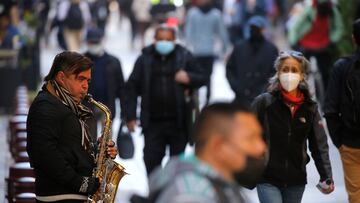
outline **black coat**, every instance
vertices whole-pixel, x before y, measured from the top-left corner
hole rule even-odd
[[[343,144],[350,147],[355,148],[360,148],[360,126],[359,126],[353,122],[353,116],[355,112],[353,108],[353,104],[350,98],[351,92],[353,92],[350,87],[346,85],[353,58],[359,60],[360,58],[360,48],[351,57],[343,58],[339,59],[334,65],[330,78],[326,95],[325,103],[324,107],[324,111],[330,135],[335,146],[339,147]]]
[[[320,176],[320,180],[325,180],[328,178],[332,178],[332,174],[328,151],[327,139],[317,107],[316,103],[309,99],[306,99],[296,112],[293,118],[290,109],[283,101],[279,91],[272,93],[265,93],[257,97],[253,103],[253,107],[258,116],[260,122],[264,130],[264,137],[268,145],[269,155],[269,161],[263,176],[263,182],[272,184],[281,187],[300,185],[304,185],[307,183],[306,178],[306,165],[310,160],[306,150],[308,145]]]
[[[121,103],[121,109],[123,109],[124,108],[123,101],[125,84],[122,70],[120,60],[115,57],[105,52],[103,57],[105,61],[106,61],[104,66],[102,67],[94,67],[95,69],[98,68],[105,68],[106,76],[107,77],[103,79],[106,80],[107,86],[107,101],[109,102],[103,103],[110,109],[112,116],[112,120],[115,116],[115,112],[116,106],[115,101],[117,98],[120,99]],[[89,58],[94,61],[98,58],[89,53],[85,53],[85,56],[89,57]],[[90,82],[89,91],[91,95],[94,92],[93,87]],[[122,111],[121,113],[123,118],[123,116],[124,112]]]
[[[141,96],[141,112],[140,116],[141,124],[144,130],[148,126],[150,115],[149,109],[150,101],[151,71],[152,65],[154,60],[158,60],[159,57],[154,56],[157,54],[153,44],[143,49],[142,53],[135,62],[134,68],[126,84],[125,92],[126,92],[125,112],[127,121],[134,120],[137,118],[136,114],[138,97]],[[174,62],[169,64],[176,64],[175,71],[182,69],[187,72],[190,78],[190,84],[185,86],[186,85],[175,84],[175,90],[177,110],[177,120],[179,127],[184,127],[185,123],[185,95],[184,93],[185,89],[197,88],[205,84],[206,80],[206,74],[203,73],[202,68],[197,65],[191,53],[183,47],[179,45],[176,45],[174,51],[166,57]]]
[[[248,105],[250,105],[254,98],[260,94],[264,92],[266,84],[268,83],[268,79],[275,73],[274,62],[278,54],[277,48],[270,42],[265,39],[256,43],[253,43],[249,40],[245,40],[235,45],[234,49],[226,65],[226,76],[231,88],[234,92],[236,96],[235,102],[239,102]]]
[[[83,149],[81,142],[82,136],[80,123],[76,115],[58,99],[46,91],[41,91],[34,100],[29,111],[27,123],[27,151],[29,155],[31,165],[34,169],[36,178],[35,187],[36,185],[36,195],[43,196],[47,196],[63,194],[79,194],[79,189],[82,182],[82,176],[91,176],[95,165],[92,156]]]

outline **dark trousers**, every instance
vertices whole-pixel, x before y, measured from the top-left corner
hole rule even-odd
[[[144,153],[144,161],[148,175],[158,166],[160,166],[163,158],[165,155],[166,150],[166,146],[169,146],[170,150],[170,156],[178,155],[184,152],[187,142],[187,137],[183,131],[178,126],[176,121],[150,121],[149,126],[144,131],[144,135],[145,143],[143,151]]]
[[[208,104],[210,98],[211,92],[211,76],[213,69],[214,60],[214,56],[210,55],[212,56],[198,56],[195,58],[199,66],[203,71],[205,75],[206,73],[207,79],[206,86],[207,90],[206,99],[206,104]]]
[[[330,51],[330,48],[325,48],[325,49],[317,51],[315,51],[303,49],[304,56],[308,59],[310,59],[312,56],[316,58],[318,69],[321,75],[323,83],[324,89],[326,89],[330,75],[331,69],[332,66],[334,61],[332,55]]]

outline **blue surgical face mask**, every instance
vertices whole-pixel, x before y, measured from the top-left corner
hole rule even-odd
[[[155,42],[155,48],[158,53],[162,55],[167,55],[173,51],[175,47],[175,43],[172,41],[162,40]]]

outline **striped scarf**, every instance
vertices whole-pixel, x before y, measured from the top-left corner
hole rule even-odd
[[[88,125],[87,127],[86,121],[93,116],[93,114],[91,110],[80,102],[81,103],[76,103],[73,97],[70,93],[69,91],[62,87],[54,80],[50,80],[44,85],[43,90],[44,88],[48,91],[55,96],[65,105],[69,107],[78,118],[81,126],[82,137],[82,141],[81,143],[85,150],[92,154],[93,154],[92,140],[90,135]]]

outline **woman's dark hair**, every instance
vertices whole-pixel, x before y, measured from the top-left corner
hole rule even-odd
[[[52,66],[48,74],[45,78],[44,80],[47,81],[55,79],[55,77],[59,71],[63,71],[66,75],[70,75],[73,74],[77,75],[82,72],[91,69],[93,66],[93,62],[89,58],[82,55],[76,52],[66,51],[63,52],[58,54],[57,54],[54,59]]]
[[[356,20],[355,21],[353,24],[353,34],[356,44],[357,45],[359,46],[360,44],[360,18]]]

